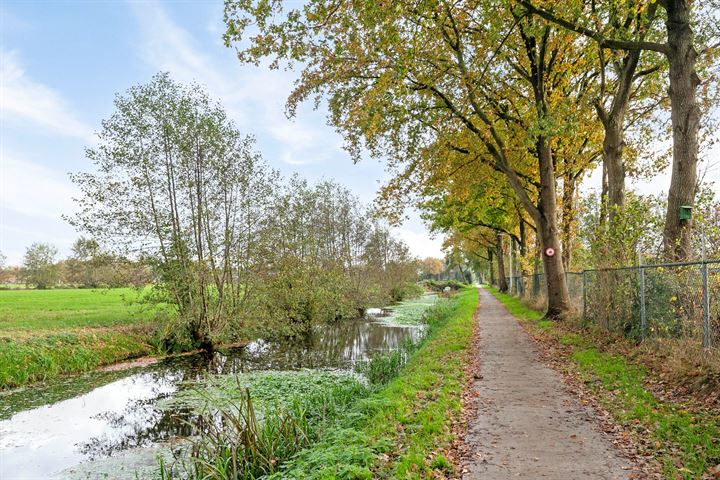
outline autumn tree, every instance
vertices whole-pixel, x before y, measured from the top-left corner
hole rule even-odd
[[[421,267],[423,275],[430,278],[437,278],[441,274],[442,274],[445,268],[444,262],[440,259],[435,257],[427,257],[422,260]]]
[[[672,260],[686,260],[691,254],[691,233],[692,221],[680,219],[680,206],[694,206],[697,191],[698,133],[701,123],[701,112],[698,100],[698,88],[701,84],[698,68],[698,55],[706,54],[705,62],[711,62],[716,58],[719,39],[716,14],[717,2],[711,1],[701,5],[686,0],[634,1],[621,4],[612,2],[611,12],[597,15],[594,2],[573,2],[572,16],[555,10],[556,2],[516,0],[530,13],[562,27],[596,41],[599,48],[627,52],[619,69],[620,76],[612,110],[613,118],[608,117],[604,108],[597,109],[606,126],[606,132],[612,136],[618,134],[629,94],[629,88],[635,76],[633,72],[641,51],[655,52],[664,56],[668,69],[668,94],[670,101],[673,147],[672,152],[672,173],[667,203],[663,236],[665,255]],[[618,139],[607,138],[611,143],[605,145],[609,155],[619,158]],[[664,35],[652,35],[657,32],[652,23],[656,21],[665,20]],[[616,175],[622,175],[617,163],[609,167],[617,170]],[[620,190],[611,194],[617,203]],[[661,9],[663,16],[657,15],[656,9]]]
[[[292,115],[299,103],[309,98],[327,97],[332,121],[345,136],[349,150],[358,160],[364,147],[373,155],[386,157],[397,173],[393,195],[413,190],[411,185],[403,182],[419,170],[443,169],[443,155],[451,150],[467,155],[467,161],[485,162],[503,175],[538,230],[542,245],[561,251],[557,219],[556,168],[553,149],[556,137],[573,129],[571,112],[581,107],[567,97],[567,88],[558,88],[574,81],[575,64],[581,56],[577,45],[566,32],[517,13],[512,5],[492,2],[438,2],[431,4],[402,1],[386,3],[313,0],[301,9],[285,11],[283,1],[226,1],[227,43],[237,45],[240,60],[257,64],[262,57],[271,57],[275,66],[287,59],[303,68],[296,87],[289,97],[288,108]],[[548,280],[548,317],[555,317],[571,309],[561,256],[542,257]]]

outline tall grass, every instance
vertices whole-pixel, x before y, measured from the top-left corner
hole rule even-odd
[[[52,379],[64,374],[88,371],[103,365],[126,359],[151,353],[151,348],[145,341],[148,334],[147,329],[137,328],[117,332],[107,331],[76,333],[61,333],[17,342],[0,338],[0,390],[11,388],[34,382]]]
[[[330,421],[345,412],[356,399],[365,395],[367,390],[358,383],[354,386],[346,384],[330,385],[304,397],[294,396],[284,403],[277,402],[258,412],[255,407],[250,388],[243,389],[238,400],[225,402],[222,409],[205,413],[191,425],[199,430],[198,435],[189,440],[189,446],[181,447],[174,461],[170,462],[160,458],[160,474],[163,479],[220,480],[262,478],[277,472],[283,463],[318,439],[320,434]],[[242,388],[238,381],[238,389]]]
[[[452,467],[441,452],[451,444],[453,438],[452,425],[459,419],[465,376],[463,368],[470,350],[474,323],[473,314],[477,305],[477,289],[465,287],[452,301],[440,303],[428,312],[428,335],[397,376],[365,398],[360,399],[349,411],[323,432],[321,440],[299,452],[276,473],[269,477],[274,480],[289,479],[321,480],[332,479],[417,478],[445,478],[452,474]]]

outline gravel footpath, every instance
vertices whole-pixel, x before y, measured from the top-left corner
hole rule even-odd
[[[485,290],[481,290],[481,306],[477,317],[480,324],[480,338],[479,353],[480,371],[473,387],[477,394],[476,415],[469,420],[465,441],[468,449],[463,478],[488,480],[521,478],[582,479],[628,479],[633,465],[614,446],[610,436],[600,431],[590,407],[583,407],[576,396],[567,390],[560,375],[541,362],[533,343],[516,320],[498,300]]]

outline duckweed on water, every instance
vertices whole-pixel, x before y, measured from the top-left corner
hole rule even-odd
[[[385,323],[401,325],[421,325],[425,323],[425,314],[429,307],[433,306],[438,300],[438,296],[434,294],[428,294],[412,300],[404,301],[392,306],[387,309],[388,315],[380,319]]]
[[[451,439],[450,427],[459,415],[463,373],[462,366],[470,340],[473,324],[472,314],[477,302],[477,292],[468,288],[457,299],[439,303],[427,311],[428,327],[422,343],[387,355],[373,358],[367,368],[378,374],[366,386],[350,373],[329,371],[259,372],[208,380],[213,384],[220,380],[218,390],[213,386],[208,391],[223,391],[236,399],[214,416],[209,412],[205,414],[207,429],[170,463],[160,460],[162,478],[218,479],[245,478],[285,479],[374,478],[373,472],[379,468],[391,478],[429,478],[430,472],[450,471],[445,458],[433,457],[432,452],[449,444]],[[389,452],[398,452],[397,462],[392,465],[378,461]],[[272,415],[256,416],[256,400]],[[205,409],[213,400],[199,405]],[[374,376],[363,370],[368,379]]]
[[[214,410],[221,410],[232,406],[242,399],[246,388],[250,393],[255,410],[261,411],[270,406],[284,406],[299,398],[304,398],[330,389],[341,391],[347,395],[360,395],[366,388],[358,376],[346,371],[330,370],[302,370],[298,371],[258,371],[245,373],[238,375],[214,375],[195,382],[186,383],[184,388],[173,397],[160,403],[159,408],[171,411],[190,410],[202,414]]]

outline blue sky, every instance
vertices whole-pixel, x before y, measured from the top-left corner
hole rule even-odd
[[[118,1],[106,0],[69,2],[4,0],[0,5],[0,249],[12,264],[20,264],[25,247],[37,240],[54,243],[64,257],[78,235],[60,216],[74,211],[72,197],[77,193],[66,173],[92,169],[84,154],[84,147],[91,144],[102,119],[112,114],[114,95],[135,84],[146,82],[158,71],[169,71],[177,81],[203,83],[212,95],[221,100],[242,131],[255,135],[264,158],[287,175],[296,172],[309,179],[331,178],[351,188],[364,202],[370,202],[386,174],[382,163],[368,159],[355,166],[341,148],[342,139],[325,121],[325,110],[313,111],[311,104],[303,107],[292,122],[284,116],[284,104],[295,74],[241,65],[231,50],[222,45],[222,1]],[[432,239],[414,214],[397,232],[418,256],[440,255],[441,239]]]
[[[341,148],[342,138],[325,122],[325,110],[315,111],[306,104],[292,122],[284,116],[284,104],[295,74],[241,65],[232,51],[222,45],[222,0],[192,1],[142,1],[120,0],[70,1],[3,0],[0,4],[0,249],[12,264],[20,263],[25,247],[35,241],[48,241],[58,246],[64,257],[78,235],[60,216],[73,212],[76,192],[66,173],[91,169],[83,148],[93,142],[93,134],[102,119],[112,114],[114,95],[133,85],[146,82],[158,71],[169,71],[177,81],[203,83],[213,96],[220,99],[243,132],[255,135],[264,158],[286,175],[296,172],[309,179],[331,178],[351,188],[364,202],[370,202],[386,175],[382,163],[368,159],[355,166]],[[410,218],[397,232],[418,256],[440,255],[441,239],[431,239],[417,216],[411,213]],[[720,184],[720,147],[718,143],[699,167],[706,179]],[[636,182],[635,187],[646,194],[667,191],[670,176],[667,172],[648,181]],[[584,190],[598,187],[601,177],[596,170],[583,185]]]

